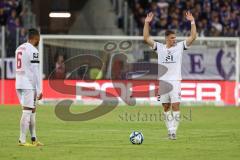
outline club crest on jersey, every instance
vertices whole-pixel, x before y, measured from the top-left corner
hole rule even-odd
[[[33,59],[38,59],[39,54],[37,53],[33,53]]]

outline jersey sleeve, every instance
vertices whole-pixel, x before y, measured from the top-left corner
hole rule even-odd
[[[33,73],[33,78],[35,86],[35,88],[38,96],[41,92],[41,86],[40,82],[41,84],[40,77],[40,67],[39,52],[37,50],[33,50],[31,54],[30,52],[30,61]]]
[[[155,42],[153,47],[151,48],[158,53],[159,53],[160,49],[163,45],[162,43],[156,42]]]
[[[187,46],[186,40],[179,43],[182,43],[179,45],[182,45],[183,50],[186,50],[190,48],[190,46]]]

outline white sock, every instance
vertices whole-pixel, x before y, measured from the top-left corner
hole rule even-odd
[[[171,111],[166,111],[168,112],[163,112],[164,114],[164,121],[166,126],[168,130],[169,135],[170,134],[172,129],[172,125],[173,117]]]
[[[32,113],[32,111],[30,110],[23,110],[22,112],[22,116],[20,122],[20,137],[19,139],[21,143],[26,143],[26,136],[29,128],[30,122],[30,117]]]
[[[34,137],[36,141],[36,126],[35,128],[36,124],[36,113],[32,113],[30,117],[30,124],[29,128],[31,136],[32,139]]]
[[[179,125],[180,119],[180,111],[175,111],[171,112],[173,113],[173,130],[176,135],[176,133]]]

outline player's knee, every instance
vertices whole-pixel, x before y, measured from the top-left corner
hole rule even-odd
[[[179,111],[180,109],[179,105],[180,107],[180,102],[176,102],[178,103],[173,103],[172,106],[172,110],[175,111]]]
[[[171,104],[169,103],[163,103],[162,106],[163,104],[164,112],[165,112],[169,111],[171,106]]]

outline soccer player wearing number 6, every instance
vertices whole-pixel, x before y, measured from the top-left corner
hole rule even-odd
[[[39,59],[39,53],[36,47],[37,47],[40,39],[40,35],[37,29],[28,29],[28,41],[17,48],[15,53],[16,67],[16,84],[15,84],[17,95],[22,107],[22,116],[20,122],[20,129],[19,146],[42,146],[43,144],[38,141],[36,135],[35,125],[36,121],[35,119],[36,115],[36,103],[35,105],[36,100],[40,100],[42,97],[42,92],[40,86],[40,82]],[[31,138],[32,143],[26,143],[26,137],[28,130],[30,130]]]
[[[149,33],[150,25],[149,25],[152,20],[154,16],[153,13],[149,13],[146,18],[143,31],[144,40],[151,48],[157,52],[158,56],[158,64],[162,65],[167,68],[167,72],[159,78],[160,82],[160,90],[165,87],[161,85],[161,80],[171,84],[172,88],[170,92],[166,93],[167,94],[160,95],[159,99],[163,106],[164,110],[164,118],[166,126],[168,130],[168,135],[169,139],[176,140],[176,134],[179,123],[180,117],[180,107],[179,109],[181,98],[181,87],[180,85],[182,78],[181,74],[182,56],[183,51],[189,48],[189,47],[197,37],[196,27],[195,23],[194,18],[190,12],[186,12],[186,19],[191,22],[191,29],[190,36],[186,38],[186,40],[176,43],[176,36],[174,32],[167,30],[165,33],[165,38],[166,44],[161,44],[163,43],[156,42],[151,38]],[[172,112],[170,111],[172,107]]]

